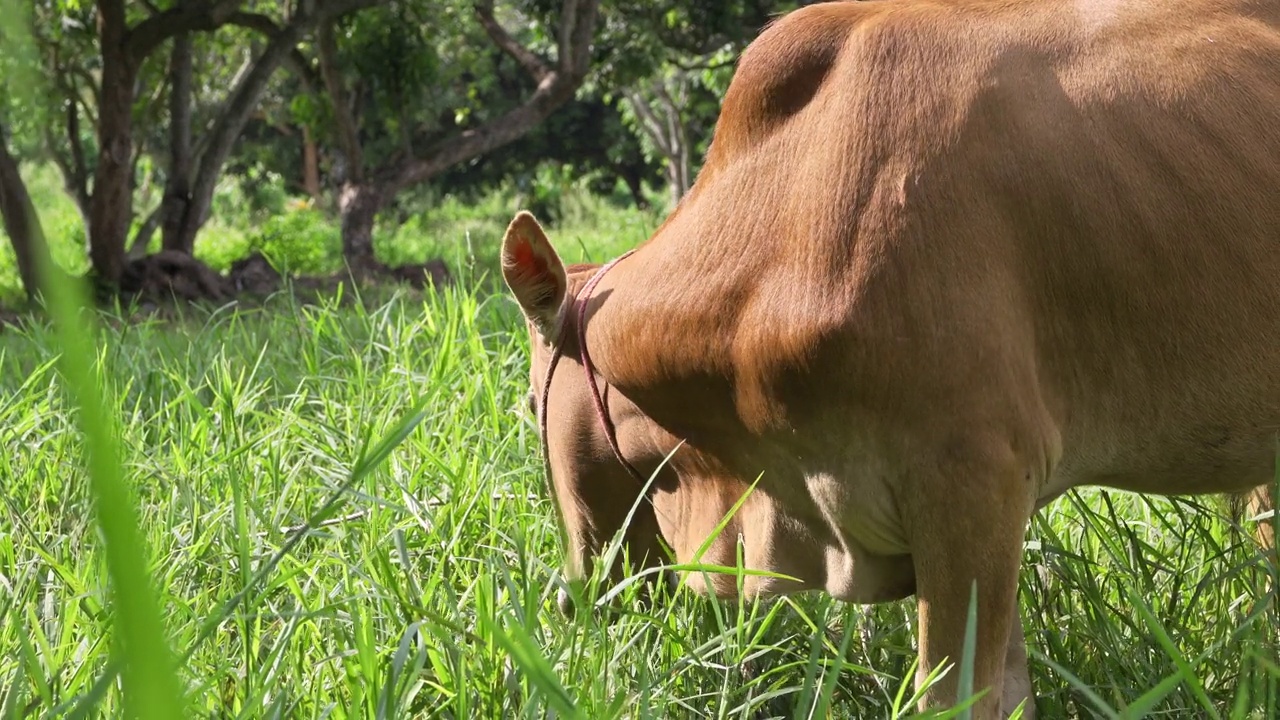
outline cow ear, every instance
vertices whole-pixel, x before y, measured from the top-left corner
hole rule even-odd
[[[565,298],[567,283],[563,264],[533,215],[526,211],[521,211],[510,224],[503,239],[501,265],[503,277],[525,315],[547,341],[553,341],[559,313]]]

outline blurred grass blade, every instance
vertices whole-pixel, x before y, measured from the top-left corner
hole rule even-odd
[[[957,701],[962,702],[970,699],[973,694],[974,672],[978,608],[978,592],[977,583],[975,579],[972,584],[960,665],[957,680]],[[968,706],[959,716],[960,720],[972,720],[972,709]]]
[[[45,294],[61,348],[60,372],[78,410],[78,424],[83,434],[91,494],[104,541],[108,575],[111,580],[112,610],[120,640],[124,704],[129,713],[140,719],[170,720],[184,716],[182,695],[169,646],[165,640],[159,602],[150,577],[151,556],[139,528],[136,501],[124,477],[114,420],[107,411],[104,393],[99,387],[91,359],[98,357],[92,339],[96,336],[85,307],[83,289],[78,282],[44,270]]]
[[[42,252],[34,256],[46,306],[53,321],[59,353],[59,368],[64,386],[77,410],[77,424],[83,435],[83,454],[88,473],[90,495],[103,539],[118,652],[122,663],[122,698],[126,713],[140,720],[171,720],[185,716],[184,704],[170,649],[166,643],[158,597],[150,578],[151,555],[139,528],[136,502],[124,475],[115,419],[108,410],[106,390],[100,389],[94,361],[99,357],[95,341],[97,333],[83,283],[60,272]],[[18,55],[25,55],[33,68],[36,55],[29,32],[30,18],[22,3],[11,0],[0,0],[0,27],[7,45]],[[36,92],[37,78],[20,76],[15,84],[22,94]],[[44,247],[44,237],[37,237],[37,246]]]

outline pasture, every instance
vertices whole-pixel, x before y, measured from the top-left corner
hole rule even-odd
[[[535,423],[526,408],[528,351],[519,313],[499,286],[494,264],[501,219],[437,229],[458,285],[420,295],[391,289],[353,290],[311,307],[282,292],[259,307],[184,308],[162,317],[100,315],[90,362],[104,392],[147,553],[127,560],[148,570],[160,597],[163,636],[176,658],[189,718],[617,718],[912,717],[913,600],[869,608],[802,596],[765,604],[708,602],[682,590],[643,602],[634,583],[602,599],[613,621],[561,618],[553,602],[559,585],[557,532],[544,484]],[[1221,498],[1159,499],[1092,490],[1072,493],[1038,514],[1028,535],[1019,597],[1041,718],[1271,718],[1279,704],[1274,566],[1231,519]],[[121,717],[122,696],[112,660],[145,661],[113,646],[118,619],[109,589],[108,563],[72,402],[58,373],[59,340],[47,320],[34,316],[0,331],[0,718]],[[583,211],[551,232],[565,259],[602,261],[648,236],[656,214]]]

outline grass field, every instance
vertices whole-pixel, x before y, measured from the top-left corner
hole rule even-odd
[[[630,587],[613,600],[619,614],[613,624],[563,620],[554,607],[558,559],[551,505],[543,495],[536,429],[524,409],[528,366],[518,312],[492,282],[493,229],[470,235],[442,229],[465,286],[420,298],[403,295],[301,308],[284,295],[257,309],[188,310],[180,320],[123,323],[106,315],[91,359],[118,432],[122,467],[137,507],[147,567],[158,590],[164,638],[176,658],[189,718],[611,718],[910,717],[914,601],[864,608],[808,596],[766,604],[715,604],[681,592],[645,606]],[[1269,594],[1275,571],[1228,520],[1220,500],[1159,500],[1093,490],[1069,495],[1039,515],[1029,536],[1020,596],[1042,717],[1272,718],[1278,705],[1276,616]],[[129,632],[108,591],[110,563],[83,454],[85,442],[54,362],[62,343],[47,324],[0,332],[0,717],[119,717],[125,713],[112,650],[141,668],[138,645],[113,645],[113,630]],[[643,238],[652,219],[613,220],[592,231],[586,220],[553,236],[569,259],[599,260]],[[301,532],[331,497],[337,498],[321,527]]]

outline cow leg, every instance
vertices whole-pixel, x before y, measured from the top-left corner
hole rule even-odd
[[[1008,464],[979,462],[951,463],[911,502],[912,549],[916,572],[920,638],[920,661],[917,674],[917,688],[932,671],[947,662],[955,666],[921,698],[921,709],[951,707],[955,702],[972,586],[977,583],[977,619],[973,691],[989,690],[975,706],[974,720],[997,720],[1000,716],[1006,660],[1017,599],[1018,575],[1024,535],[1033,506],[1026,472],[1012,470]]]
[[[1272,484],[1268,483],[1255,488],[1249,492],[1244,500],[1246,512],[1245,518],[1255,517],[1269,511],[1274,510],[1274,500],[1272,496]],[[1255,522],[1253,529],[1253,535],[1261,547],[1270,555],[1274,556],[1276,549],[1274,533],[1274,525],[1272,519],[1268,518]]]
[[[1005,667],[1003,682],[1003,695],[1001,705],[1001,719],[1009,718],[1020,703],[1025,703],[1021,720],[1035,720],[1035,698],[1028,665],[1024,632],[1019,611],[1015,604],[1006,652]]]

